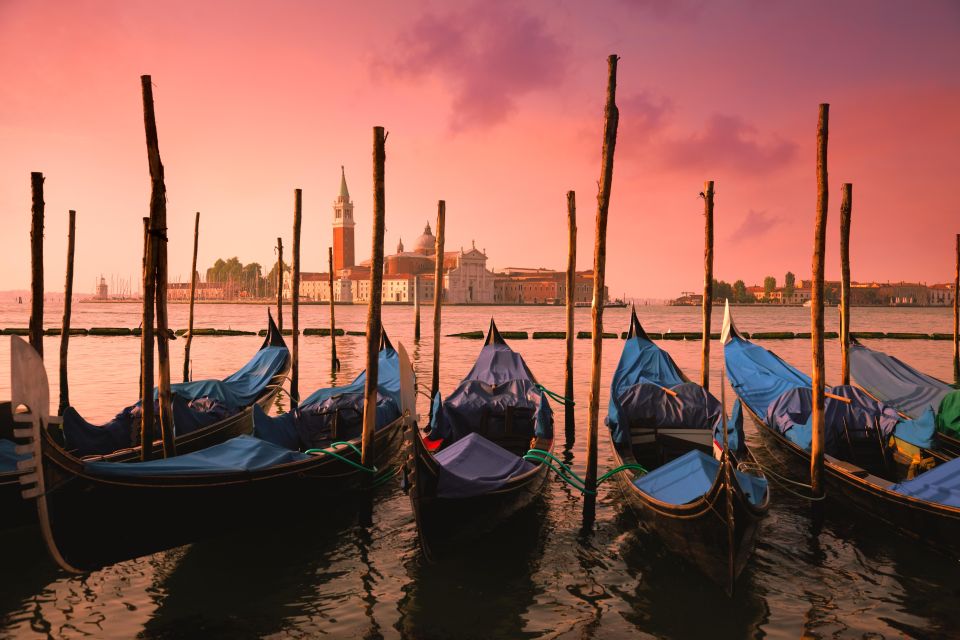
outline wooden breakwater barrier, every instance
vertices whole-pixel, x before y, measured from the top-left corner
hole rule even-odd
[[[948,341],[953,339],[952,333],[943,333],[850,331],[851,338],[862,339],[934,340]],[[105,327],[75,328],[71,327],[68,333],[72,336],[124,337],[141,336],[142,327]],[[266,328],[257,331],[209,328],[194,328],[193,337],[267,336]],[[526,339],[566,339],[566,331],[500,331],[505,339],[519,340]],[[758,340],[811,339],[810,332],[777,331],[773,332],[740,332],[746,338]],[[661,333],[647,331],[647,336],[653,340],[702,340],[702,332],[669,332]],[[299,335],[330,337],[330,328],[302,328]],[[486,334],[479,330],[450,334],[446,336],[464,339],[484,339]],[[28,327],[11,327],[0,330],[0,335],[29,336]],[[336,328],[335,336],[365,337],[366,332]],[[627,333],[603,332],[603,339],[626,339]],[[63,330],[57,326],[44,329],[44,336],[60,336]],[[186,336],[187,329],[167,330],[171,338]],[[591,339],[591,331],[578,331],[576,339]],[[839,332],[824,332],[825,339],[839,339]],[[282,330],[282,335],[291,337],[293,330],[288,328]],[[720,333],[711,333],[710,338],[717,341],[720,337]]]

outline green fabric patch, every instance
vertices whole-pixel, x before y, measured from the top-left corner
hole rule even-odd
[[[955,391],[945,396],[941,402],[937,416],[937,430],[956,437],[960,437],[960,391]]]

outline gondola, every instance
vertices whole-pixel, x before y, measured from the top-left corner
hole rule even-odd
[[[254,435],[240,435],[197,452],[146,462],[123,462],[83,459],[73,455],[53,440],[46,426],[50,424],[47,379],[41,359],[27,343],[14,336],[11,351],[13,366],[13,405],[25,408],[15,419],[29,424],[14,431],[29,459],[21,464],[23,496],[36,502],[43,537],[54,560],[67,571],[81,572],[187,543],[231,525],[299,517],[306,512],[319,513],[396,473],[389,465],[399,452],[405,424],[413,419],[416,398],[414,374],[402,346],[396,352],[390,346],[381,351],[378,405],[394,404],[390,423],[376,425],[374,468],[361,467],[357,422],[361,420],[343,407],[355,406],[358,387],[362,396],[363,375],[350,386],[314,395],[323,399],[306,401],[279,425],[257,411]],[[290,445],[290,426],[295,434],[303,432],[310,448]],[[318,435],[326,427],[327,437]]]
[[[868,348],[852,337],[849,351],[850,371],[855,382],[872,396],[892,406],[909,418],[936,422],[940,445],[954,457],[960,454],[960,390],[944,381],[924,373],[896,358],[885,353]]]
[[[222,380],[204,380],[172,385],[175,432],[175,449],[178,454],[201,450],[252,429],[251,413],[253,404],[268,408],[279,392],[290,367],[290,354],[279,330],[268,312],[267,336],[260,348],[245,366]],[[119,462],[139,459],[140,402],[121,410],[113,420],[101,425],[94,425],[83,419],[74,407],[68,407],[63,417],[50,426],[52,437],[75,457],[97,457],[102,460]],[[16,462],[24,457],[16,454],[12,436],[13,420],[9,403],[0,403],[0,512],[0,529],[30,523],[35,510],[21,500]],[[153,456],[158,457],[162,451],[162,441],[158,437],[153,444]],[[159,419],[154,432],[159,434]]]
[[[727,422],[727,448],[723,448],[725,408],[717,398],[685,376],[670,356],[650,340],[633,312],[627,339],[611,384],[607,422],[616,466],[629,465],[627,470],[617,474],[625,505],[636,514],[645,527],[658,536],[669,550],[691,562],[708,577],[730,592],[752,553],[760,520],[768,513],[770,494],[766,479],[757,470],[745,471],[737,470],[737,458],[747,458],[739,402],[734,405],[732,418]]]
[[[427,558],[434,559],[457,542],[489,530],[514,513],[528,506],[540,492],[548,470],[544,463],[523,459],[531,448],[552,453],[554,442],[552,410],[542,388],[520,355],[509,348],[492,319],[486,339],[474,366],[456,389],[443,401],[438,393],[434,400],[429,432],[422,434],[418,428],[408,429],[406,437],[405,475],[422,549]]]
[[[951,459],[926,454],[934,444],[932,430],[903,417],[895,410],[855,387],[841,385],[828,388],[824,411],[824,480],[828,498],[853,507],[901,532],[924,541],[953,557],[960,557],[960,458]],[[769,351],[748,341],[737,331],[727,306],[722,334],[727,375],[747,414],[752,418],[766,447],[782,466],[776,472],[802,482],[809,477],[812,403],[811,379]],[[922,454],[906,459],[899,455],[901,440],[915,447]]]

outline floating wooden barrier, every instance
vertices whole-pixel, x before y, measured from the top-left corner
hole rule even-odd
[[[69,328],[69,336],[80,336],[88,334],[88,330],[84,328]],[[58,336],[62,335],[62,328],[49,328],[45,330],[44,334],[50,336]]]
[[[465,339],[483,339],[485,334],[481,331],[470,331],[468,332],[464,332],[452,334],[448,334],[447,337],[453,337]]]
[[[290,329],[281,329],[281,334],[285,336],[292,336],[294,330]],[[262,337],[267,336],[267,329],[262,329],[256,334]]]
[[[535,331],[532,335],[532,339],[566,339],[566,331]]]
[[[751,339],[759,340],[770,339],[791,339],[795,338],[795,334],[792,332],[758,332],[752,334]]]
[[[9,335],[28,336],[30,333],[29,329],[25,328],[8,328],[3,330],[3,335]]]
[[[95,336],[128,336],[135,335],[133,331],[129,328],[107,327],[94,327],[89,329],[88,335]],[[141,328],[137,328],[137,334],[138,336]]]
[[[529,334],[525,331],[501,331],[500,334],[505,339],[529,339]]]
[[[885,337],[885,334],[882,332],[864,332],[852,331],[849,335],[853,338],[879,339]]]
[[[122,335],[142,336],[142,327],[136,327],[129,330],[130,334],[124,334]],[[176,339],[176,335],[174,331],[170,329],[167,329],[167,335],[168,339]],[[157,332],[156,328],[154,330],[154,336]]]
[[[899,332],[894,332],[892,333],[886,333],[884,337],[888,339],[929,339],[931,336],[928,334],[921,333]]]
[[[366,332],[364,331],[360,331],[350,330],[345,332],[346,335],[351,336],[366,336]]]
[[[934,340],[953,340],[953,335],[949,333],[933,333],[930,337]]]
[[[581,331],[577,333],[577,339],[592,339],[592,332],[585,331]],[[601,332],[603,338],[611,338],[615,339],[619,336],[615,333],[611,332]]]
[[[329,337],[331,333],[330,328],[306,328],[302,331],[304,336],[316,336]],[[345,333],[343,329],[335,329],[335,336],[343,336]]]

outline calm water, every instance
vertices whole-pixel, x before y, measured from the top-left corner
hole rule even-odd
[[[397,486],[385,486],[378,495],[372,528],[358,527],[350,514],[327,513],[323,504],[304,501],[302,512],[258,530],[242,530],[75,578],[54,570],[30,529],[0,535],[0,637],[342,637],[389,638],[594,637],[960,637],[960,565],[831,505],[817,533],[807,504],[776,490],[770,515],[763,524],[757,549],[732,601],[651,540],[635,533],[637,524],[619,510],[616,489],[601,490],[596,524],[588,534],[581,532],[581,498],[560,482],[551,480],[535,507],[443,564],[426,564],[419,555],[409,501]],[[83,415],[104,421],[137,397],[139,342],[136,338],[76,337],[70,347],[71,399]],[[502,330],[564,330],[562,308],[444,308],[444,333],[485,328],[492,314]],[[862,330],[948,332],[953,328],[948,309],[853,309],[853,327]],[[259,339],[198,337],[193,343],[194,377],[222,377],[239,367],[259,345]],[[871,345],[898,356],[941,378],[951,376],[951,344],[947,341],[871,341]],[[430,380],[432,339],[414,343],[411,307],[385,307],[384,324],[392,339],[406,345],[421,381]],[[513,341],[543,385],[563,390],[563,340]],[[745,331],[809,330],[809,309],[737,308],[737,323]],[[198,306],[197,326],[259,330],[265,323],[265,307],[242,305]],[[301,392],[330,385],[328,338],[301,337]],[[137,304],[75,304],[73,326],[138,326]],[[443,338],[441,390],[448,393],[473,364],[480,341]],[[642,324],[651,331],[698,331],[699,309],[646,307],[639,309]],[[585,432],[590,341],[577,340],[577,428]],[[343,368],[337,383],[353,379],[364,359],[362,338],[344,337],[337,341]],[[789,340],[764,343],[787,360],[809,373],[809,341]],[[699,342],[661,342],[692,378],[699,368]],[[608,339],[604,343],[602,408],[622,342]],[[27,325],[26,305],[0,303],[0,327]],[[363,330],[364,307],[337,307],[338,326]],[[327,308],[309,305],[302,310],[301,327],[327,326]],[[58,337],[44,343],[55,403]],[[605,329],[626,330],[628,310],[606,310]],[[828,379],[836,379],[839,354],[836,340],[827,342]],[[583,472],[585,446],[582,436],[571,453],[574,469]],[[171,306],[171,326],[186,327],[186,306]],[[613,465],[605,433],[601,433],[600,470]],[[719,386],[720,348],[713,342],[712,388]],[[182,369],[182,340],[172,346],[174,376]],[[589,309],[577,310],[577,330],[589,330]],[[61,308],[48,305],[48,326],[59,325]],[[0,339],[0,363],[8,363],[9,339]],[[9,378],[0,374],[0,397],[9,397]],[[827,330],[837,330],[837,313],[828,312]],[[753,426],[747,424],[748,440],[755,445]],[[722,317],[716,309],[714,331]]]

